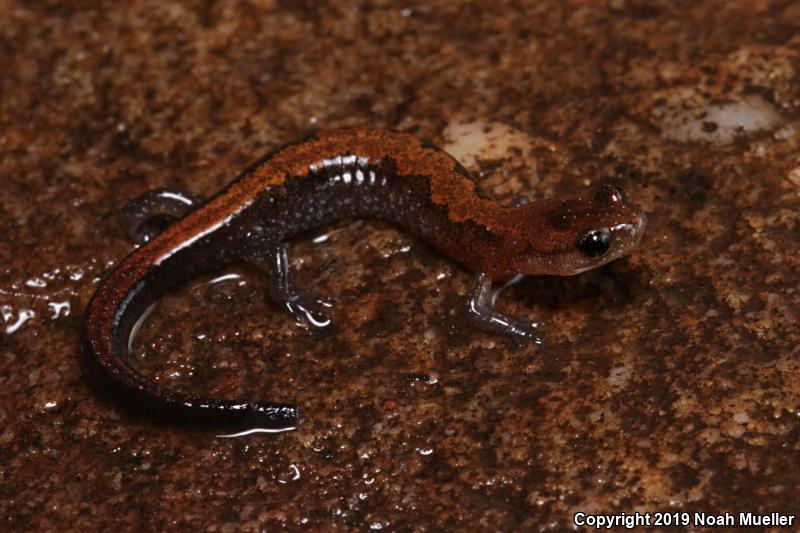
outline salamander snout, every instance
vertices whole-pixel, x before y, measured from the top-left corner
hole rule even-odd
[[[515,235],[508,248],[508,255],[512,257],[509,270],[525,274],[572,275],[600,266],[626,254],[638,245],[645,230],[647,218],[643,210],[630,200],[622,189],[609,185],[602,185],[591,194],[574,198],[541,202],[536,207],[522,206],[516,214],[521,227],[529,228],[521,239]]]

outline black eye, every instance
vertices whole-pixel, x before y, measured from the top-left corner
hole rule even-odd
[[[606,204],[619,201],[626,201],[626,194],[620,188],[610,185],[602,185],[597,191],[595,195],[595,199]]]
[[[596,258],[601,256],[609,250],[611,243],[611,235],[609,230],[605,229],[591,230],[585,234],[578,240],[577,245],[578,249],[586,256],[590,258]]]

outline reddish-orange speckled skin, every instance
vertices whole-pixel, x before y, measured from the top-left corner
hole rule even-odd
[[[588,229],[641,223],[641,210],[623,200],[609,201],[595,197],[543,201],[510,208],[488,199],[453,157],[410,134],[361,127],[327,131],[285,148],[259,161],[204,205],[122,260],[101,284],[86,311],[84,338],[85,371],[97,386],[129,404],[188,421],[227,425],[251,423],[283,427],[297,422],[298,412],[294,406],[196,398],[165,388],[141,376],[126,362],[126,344],[137,319],[164,291],[203,272],[214,270],[235,259],[246,243],[248,228],[260,226],[276,242],[316,224],[344,216],[370,216],[388,219],[416,233],[434,247],[471,270],[485,272],[495,280],[519,272],[526,274],[571,274],[600,265],[624,253],[638,241],[638,236],[622,239],[606,257],[591,262],[575,250],[576,235]],[[367,183],[370,169],[379,177],[374,183]],[[308,206],[308,217],[302,215],[299,206]],[[296,222],[276,223],[290,218]]]

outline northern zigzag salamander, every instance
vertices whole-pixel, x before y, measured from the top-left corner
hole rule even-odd
[[[83,338],[83,371],[97,388],[107,392],[116,400],[160,417],[213,426],[256,426],[278,428],[294,426],[299,420],[299,410],[295,405],[198,397],[169,389],[141,375],[128,360],[128,345],[133,329],[143,314],[158,298],[173,287],[237,261],[246,261],[268,274],[271,298],[302,320],[321,326],[330,322],[324,301],[293,287],[285,241],[293,236],[318,225],[348,217],[379,218],[399,225],[475,273],[475,284],[465,308],[468,316],[478,327],[523,341],[541,342],[533,324],[503,316],[492,308],[491,283],[515,275],[573,275],[601,265],[626,254],[640,242],[647,217],[620,189],[606,185],[586,197],[548,200],[504,206],[489,198],[453,157],[413,135],[376,128],[356,127],[324,131],[263,157],[205,203],[184,194],[163,189],[142,195],[125,206],[121,215],[126,231],[144,244],[121,261],[102,281],[86,310]],[[144,228],[158,216],[179,220],[149,241]]]

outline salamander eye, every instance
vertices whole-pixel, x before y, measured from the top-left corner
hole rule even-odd
[[[605,203],[610,203],[620,201],[625,201],[627,198],[623,190],[617,187],[610,185],[604,185],[599,188],[595,194],[595,199],[600,202]]]
[[[598,258],[607,252],[611,245],[611,234],[608,229],[604,229],[591,230],[586,233],[578,240],[577,245],[578,249],[587,257],[592,258]]]

